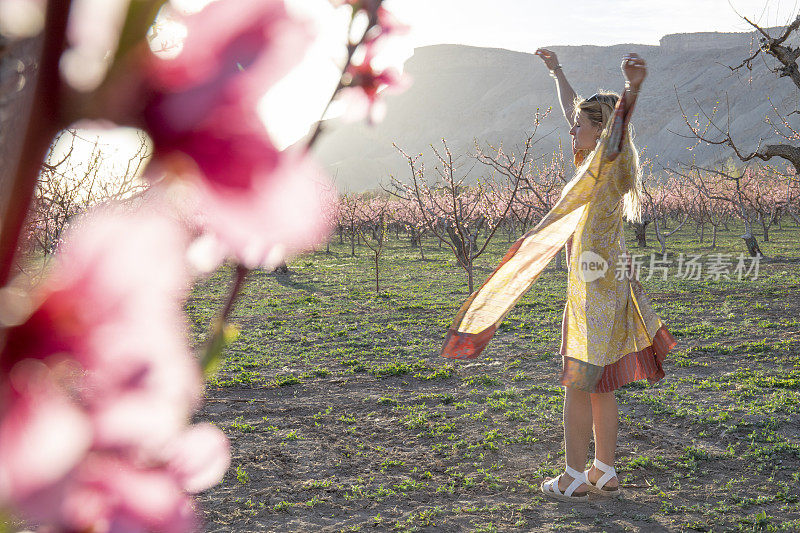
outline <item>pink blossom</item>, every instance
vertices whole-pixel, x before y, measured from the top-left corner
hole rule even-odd
[[[367,33],[365,43],[375,46],[376,40],[384,41],[388,38],[408,33],[409,29],[408,25],[402,23],[388,10],[382,6],[377,8],[375,15],[375,24]]]
[[[245,194],[259,177],[263,179],[278,162],[279,155],[254,111],[258,99],[302,58],[309,40],[309,34],[305,23],[290,17],[282,0],[220,0],[209,5],[197,13],[176,19],[187,27],[187,34],[180,54],[172,59],[151,58],[146,79],[152,89],[144,113],[145,124],[154,142],[156,157],[164,159],[189,158],[200,170],[195,177],[209,182],[213,187],[239,189]]]
[[[307,23],[289,15],[283,0],[217,0],[194,14],[176,18],[188,28],[181,53],[173,59],[156,59],[151,66],[154,84],[166,93],[180,94],[193,87],[204,87],[207,91],[217,90],[231,97],[244,97],[251,103],[259,98],[267,89],[292,69],[302,58],[310,42],[311,35]]]
[[[408,77],[393,69],[377,69],[374,61],[380,50],[392,36],[399,35],[408,32],[408,27],[397,20],[392,13],[382,6],[382,0],[330,0],[335,7],[349,5],[352,9],[352,16],[356,17],[360,13],[364,13],[368,19],[367,25],[363,38],[356,42],[350,43],[351,50],[358,46],[364,57],[361,61],[350,63],[342,79],[342,83],[345,88],[342,93],[341,98],[348,110],[345,119],[349,121],[360,120],[366,116],[370,124],[381,122],[385,114],[385,105],[378,95],[385,90],[397,92],[404,90],[408,84]]]
[[[355,17],[360,13],[364,13],[368,19],[368,25],[366,33],[364,37],[364,42],[373,46],[379,40],[383,41],[388,37],[407,33],[410,30],[408,26],[398,21],[391,12],[382,6],[383,0],[330,0],[335,7],[346,5],[352,6],[352,16]]]
[[[250,194],[260,182],[269,179],[270,175],[281,163],[282,154],[271,142],[263,125],[255,115],[244,116],[235,108],[226,113],[224,109],[209,110],[210,116],[193,130],[172,140],[168,151],[162,145],[158,153],[161,170],[198,181],[221,194],[230,193]],[[155,140],[162,138],[164,131],[155,129],[151,134]]]
[[[211,235],[225,254],[235,256],[238,261],[251,268],[261,265],[275,266],[289,256],[310,248],[325,239],[331,230],[332,221],[325,216],[325,206],[332,201],[327,197],[336,194],[326,173],[303,151],[288,150],[280,153],[273,168],[261,169],[248,190],[224,190],[200,179],[189,180],[192,185],[188,192],[194,201],[187,207],[195,213],[196,223]]]
[[[176,478],[168,473],[163,467],[139,465],[121,454],[92,452],[82,462],[61,484],[41,493],[37,497],[58,503],[50,514],[50,522],[65,531],[132,532],[185,532],[197,530],[198,520],[190,497],[183,491]],[[37,502],[28,506],[35,512],[42,509]]]
[[[152,531],[181,533],[198,529],[199,522],[194,505],[189,495],[212,486],[220,480],[229,465],[229,444],[221,431],[208,424],[200,424],[190,428],[160,455],[145,456],[106,450],[93,450],[60,482],[45,488],[17,504],[17,508],[29,519],[56,526],[62,530],[75,531]]]
[[[76,221],[59,250],[50,274],[31,292],[31,312],[15,318],[18,325],[8,328],[0,359],[0,507],[12,506],[28,519],[70,530],[117,531],[188,531],[196,521],[186,491],[202,490],[217,481],[228,467],[227,439],[215,427],[186,425],[200,397],[202,382],[198,366],[188,347],[181,309],[188,281],[183,259],[188,239],[176,222],[159,213],[163,208],[144,205],[134,213],[104,208]]]
[[[171,443],[165,451],[165,455],[169,468],[183,489],[191,493],[196,493],[206,489],[218,482],[227,470],[230,464],[229,445],[228,440],[219,429],[208,423],[200,423],[192,426]]]
[[[91,445],[91,426],[88,418],[58,386],[50,369],[40,362],[28,359],[17,363],[2,389],[3,420],[0,424],[0,502],[22,501],[37,491],[59,480],[78,464]]]
[[[349,112],[348,120],[358,120],[366,116],[370,124],[382,121],[385,115],[385,103],[381,97],[384,91],[397,92],[404,90],[408,83],[406,78],[395,69],[375,70],[371,63],[373,58],[369,52],[362,63],[349,65],[345,76],[346,88],[343,92],[342,99],[347,104]]]
[[[148,172],[150,176],[168,176],[167,183],[177,179],[187,184],[191,202],[187,205],[196,215],[188,214],[201,230],[215,236],[227,253],[251,267],[267,263],[269,257],[279,261],[289,254],[305,250],[326,238],[331,228],[324,218],[322,193],[332,188],[326,173],[315,164],[304,150],[279,151],[272,143],[263,125],[254,115],[242,115],[241,110],[225,107],[209,110],[207,119],[192,131],[173,139],[168,151],[163,147],[156,152],[157,158]],[[156,129],[152,134],[157,141],[162,135]]]
[[[256,101],[301,58],[310,40],[307,24],[288,15],[282,0],[246,1],[221,0],[181,20],[188,29],[182,52],[175,59],[153,59],[151,73],[152,93],[144,113],[146,125],[155,145],[155,160],[147,175],[154,181],[166,176],[167,185],[177,180],[188,184],[189,205],[195,212],[187,217],[213,236],[226,253],[251,266],[282,260],[286,254],[304,250],[322,240],[330,232],[323,215],[319,190],[328,188],[326,176],[301,149],[283,153],[276,148],[255,112]]]
[[[32,357],[46,362],[55,355],[66,353],[86,372],[83,397],[100,421],[104,412],[130,400],[130,396],[158,392],[166,407],[163,412],[153,413],[145,423],[157,428],[160,417],[172,417],[175,410],[186,415],[198,400],[201,389],[201,379],[188,346],[181,308],[188,282],[183,255],[188,239],[173,221],[154,212],[155,208],[136,214],[100,210],[78,221],[59,250],[51,275],[35,290],[35,311],[27,322],[9,331],[3,353],[3,366],[13,366],[17,360]],[[130,436],[138,441],[151,441],[158,435],[149,432]],[[103,427],[97,427],[99,434],[104,434]]]
[[[303,56],[308,35],[305,25],[289,17],[281,0],[253,1],[221,0],[192,15],[179,19],[188,29],[182,52],[174,59],[152,58],[147,78],[152,91],[144,113],[145,124],[155,144],[155,156],[164,160],[186,158],[196,164],[200,172],[192,174],[213,187],[239,189],[246,194],[257,178],[266,175],[276,166],[279,155],[254,111],[257,100]]]
[[[303,57],[311,37],[306,23],[289,16],[282,0],[218,0],[196,13],[176,20],[186,26],[187,34],[180,54],[172,59],[161,59],[154,56],[149,63],[147,74],[152,93],[145,114],[147,128],[152,132],[157,152],[180,151],[185,139],[198,131],[212,131],[223,122],[253,116],[256,102]]]

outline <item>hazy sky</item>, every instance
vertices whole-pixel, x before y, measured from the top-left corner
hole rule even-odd
[[[400,65],[412,54],[415,47],[441,43],[452,43],[501,48],[530,52],[541,46],[587,44],[604,45],[624,43],[655,44],[664,34],[709,31],[737,32],[751,30],[737,12],[764,26],[784,25],[795,17],[800,7],[799,0],[481,0],[385,0],[385,6],[410,27],[410,33],[384,52],[378,63]],[[286,0],[289,7],[316,20],[319,36],[303,63],[265,96],[259,110],[275,141],[281,146],[288,146],[304,136],[312,124],[318,119],[338,80],[338,64],[343,60],[346,25],[349,18],[347,8],[334,9],[329,0]],[[204,3],[208,0],[172,0],[181,4]]]
[[[587,44],[604,45],[624,43],[656,44],[664,34],[709,31],[738,32],[751,30],[737,12],[764,26],[784,25],[796,16],[800,0],[479,0],[385,0],[385,6],[410,28],[409,34],[399,39],[378,58],[380,63],[400,66],[412,54],[415,47],[440,43],[454,43],[531,52],[542,46]],[[304,64],[264,100],[261,111],[275,139],[282,145],[291,144],[304,135],[311,123],[318,118],[338,78],[336,63],[342,56],[343,31],[349,19],[347,8],[333,9],[329,0],[287,0],[290,6],[317,20],[321,35]],[[332,114],[339,114],[335,106]]]
[[[711,31],[735,32],[750,30],[749,26],[735,12],[766,26],[782,25],[797,15],[797,0],[491,0],[385,0],[385,5],[411,26],[410,40],[416,46],[438,43],[459,43],[533,52],[537,47],[551,45],[590,44],[603,45],[625,43],[656,44],[661,36],[672,33]]]

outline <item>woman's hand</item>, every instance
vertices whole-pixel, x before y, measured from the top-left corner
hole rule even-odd
[[[568,125],[571,129],[574,124],[574,118],[575,114],[574,103],[577,97],[576,93],[567,80],[560,65],[556,54],[550,50],[545,48],[540,48],[536,50],[535,54],[541,58],[550,72],[550,76],[554,79],[561,107]]]
[[[640,86],[647,74],[646,62],[636,53],[629,53],[623,57],[621,68],[624,76],[634,90],[638,90]]]
[[[536,50],[535,54],[542,58],[547,68],[552,71],[559,66],[558,58],[555,53],[547,49],[543,48],[540,48]]]

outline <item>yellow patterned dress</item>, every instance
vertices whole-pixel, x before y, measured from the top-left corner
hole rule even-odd
[[[650,301],[633,272],[623,233],[623,197],[617,184],[623,181],[625,172],[630,172],[632,167],[623,151],[613,170],[595,189],[572,236],[567,243],[568,283],[567,298],[562,321],[562,342],[560,352],[563,357],[562,384],[592,392],[610,392],[629,382],[647,378],[652,382],[663,378],[662,362],[676,342],[652,308]]]
[[[622,142],[627,134],[630,111],[623,97],[617,105],[614,122],[603,133],[597,146],[564,189],[558,202],[533,229],[517,240],[488,279],[462,305],[449,328],[442,350],[442,356],[455,359],[470,359],[478,356],[493,336],[502,320],[535,281],[549,262],[569,240],[569,269],[568,296],[562,322],[563,385],[593,392],[609,392],[629,382],[646,378],[653,381],[663,378],[662,361],[676,343],[652,308],[638,281],[632,278],[622,231],[622,185],[629,178],[635,156],[629,143]]]

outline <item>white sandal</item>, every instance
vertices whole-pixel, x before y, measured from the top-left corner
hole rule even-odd
[[[594,466],[603,473],[596,483],[592,483],[588,478],[588,474],[589,470],[585,471],[584,475],[586,479],[586,483],[592,492],[614,497],[619,497],[621,493],[619,486],[611,488],[605,488],[605,485],[612,479],[617,476],[617,472],[613,466],[610,466],[595,458],[594,461]]]
[[[541,484],[541,490],[543,494],[549,497],[555,498],[567,501],[588,501],[588,491],[579,495],[574,495],[575,490],[583,484],[590,485],[586,477],[585,472],[579,472],[568,465],[566,467],[566,474],[574,479],[563,493],[559,490],[558,483],[562,474]]]

